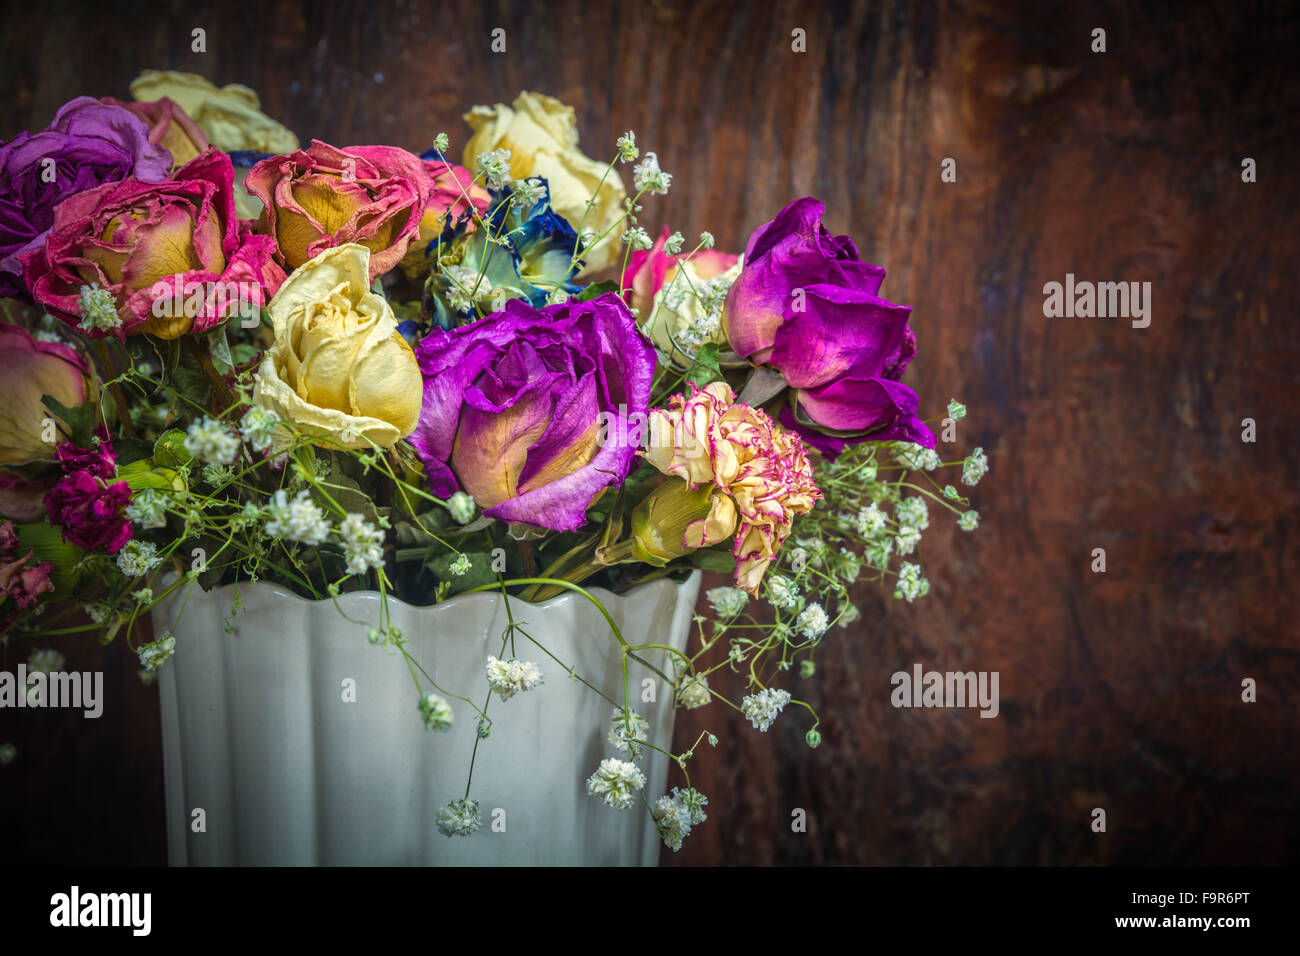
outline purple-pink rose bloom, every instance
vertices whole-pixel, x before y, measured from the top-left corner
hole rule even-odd
[[[122,512],[132,499],[129,484],[124,480],[109,484],[88,470],[79,470],[66,475],[44,496],[50,523],[61,528],[63,539],[88,550],[115,555],[133,537],[133,528]]]
[[[878,296],[886,270],[862,260],[849,236],[832,236],[821,223],[825,205],[810,197],[793,202],[751,235],[745,253],[743,269],[728,294],[722,322],[733,350],[753,364],[780,371],[791,390],[791,403],[780,412],[781,423],[794,428],[812,445],[832,457],[848,443],[895,440],[935,447],[935,437],[917,416],[918,397],[899,380],[916,351],[916,338],[908,326],[910,310]]]
[[[111,181],[119,181],[130,176],[149,182],[162,181],[170,171],[173,159],[167,150],[150,142],[147,125],[128,110],[84,96],[73,99],[59,109],[49,127],[34,134],[22,132],[0,147],[0,296],[27,296],[19,253],[40,247],[52,224],[54,207],[67,197]]]
[[[491,518],[563,531],[575,530],[585,523],[587,509],[606,487],[620,485],[630,471],[645,425],[656,358],[653,348],[637,329],[634,318],[618,297],[610,292],[585,302],[568,302],[539,310],[513,299],[504,310],[473,324],[448,331],[434,330],[415,350],[425,380],[421,420],[409,440],[423,461],[432,492],[442,497],[464,489]]]

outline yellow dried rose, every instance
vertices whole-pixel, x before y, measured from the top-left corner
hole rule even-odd
[[[511,176],[517,180],[539,175],[548,181],[552,209],[576,229],[593,230],[599,235],[614,224],[622,214],[626,191],[616,170],[607,171],[607,164],[590,159],[578,147],[578,134],[574,110],[551,96],[522,91],[512,105],[476,106],[463,117],[474,131],[464,150],[464,166],[475,170],[479,154],[499,149],[510,150]],[[585,272],[594,272],[614,264],[622,250],[613,232],[587,255]],[[588,214],[587,207],[589,201],[595,202]]]
[[[370,250],[351,242],[326,250],[294,271],[268,305],[275,341],[266,353],[255,377],[253,403],[272,411],[281,420],[320,435],[319,443],[348,447],[367,447],[368,440],[387,448],[414,431],[421,409],[422,379],[413,351],[397,330],[397,321],[386,298],[370,290]]]
[[[194,121],[212,144],[222,151],[249,150],[279,154],[292,152],[298,148],[298,139],[290,130],[261,112],[259,98],[253,90],[240,84],[232,84],[219,88],[200,75],[175,71],[145,70],[129,87],[135,101],[150,102],[170,98]]]

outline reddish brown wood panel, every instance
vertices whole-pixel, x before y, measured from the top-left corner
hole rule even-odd
[[[828,226],[854,235],[865,256],[889,268],[885,295],[912,306],[921,351],[908,376],[931,413],[956,396],[971,407],[958,438],[987,448],[993,471],[976,493],[984,524],[975,535],[933,530],[924,547],[933,592],[913,607],[862,593],[863,622],[826,642],[815,678],[789,682],[823,714],[824,745],[808,751],[801,717],[790,709],[765,737],[717,706],[679,718],[678,749],[707,727],[724,739],[692,769],[714,812],[669,863],[1011,863],[1018,864],[1293,863],[1300,859],[1295,800],[1300,605],[1288,581],[1297,570],[1296,322],[1300,90],[1292,73],[1300,21],[1292,4],[792,3],[335,3],[197,4],[192,10],[132,2],[96,8],[53,0],[4,5],[0,60],[0,136],[42,125],[75,94],[122,95],[141,68],[177,68],[256,88],[266,111],[306,138],[424,148],[440,129],[464,140],[461,111],[530,89],[554,94],[577,108],[585,148],[600,155],[629,127],[676,177],[669,197],[646,204],[647,226],[712,231],[732,251],[789,199],[812,193],[826,201]],[[35,728],[0,712],[0,726],[24,751],[1,775],[3,844],[32,859],[163,860],[157,706],[134,682],[132,658],[114,648],[103,659],[129,696],[99,721]],[[890,707],[889,674],[915,664],[1000,672],[1001,716]],[[1083,280],[1151,282],[1153,319],[1145,330],[1120,320],[1044,318],[1042,286],[1069,273]],[[1088,829],[1091,807],[1108,809],[1108,833]],[[1258,681],[1259,702],[1241,702],[1242,678]],[[506,29],[507,52],[490,53],[489,32]],[[1107,549],[1107,573],[1088,570],[1095,547]],[[1242,158],[1257,160],[1258,182],[1241,182]],[[190,52],[194,27],[207,30],[207,53]],[[1257,421],[1258,442],[1241,442],[1244,417]],[[956,159],[957,182],[940,181],[943,158]],[[807,833],[791,832],[793,809],[807,810]],[[1107,30],[1107,53],[1089,50],[1096,27]],[[791,51],[793,29],[806,30],[807,52]]]

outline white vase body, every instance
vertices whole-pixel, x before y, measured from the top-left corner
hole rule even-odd
[[[172,627],[176,652],[159,670],[165,766],[169,860],[174,865],[655,865],[662,845],[643,803],[618,811],[586,793],[586,781],[604,757],[628,758],[606,739],[614,708],[520,633],[502,655],[507,610],[500,594],[468,594],[431,607],[415,608],[390,599],[391,622],[405,632],[407,651],[446,693],[456,716],[449,732],[428,731],[420,717],[416,686],[400,652],[369,644],[366,630],[379,620],[380,597],[373,592],[344,594],[337,603],[306,601],[275,585],[240,585],[242,605],[226,632],[235,587],[191,591],[183,615],[184,586],[155,610],[155,628]],[[598,609],[581,595],[569,593],[537,606],[511,600],[515,620],[555,657],[616,701],[624,699],[619,646]],[[681,585],[660,579],[620,595],[593,590],[630,644],[658,643],[684,650],[699,586],[698,572]],[[447,695],[460,694],[482,707],[487,695],[487,655],[538,662],[545,683],[503,702],[494,693],[488,707],[492,734],[480,742],[470,796],[478,801],[483,827],[471,836],[447,838],[435,827],[439,808],[464,796],[478,718],[470,705]],[[650,724],[650,742],[671,751],[674,700],[670,684],[634,660],[630,665],[629,703]],[[650,750],[639,759],[650,803],[664,793],[669,758]],[[669,652],[652,649],[638,654],[667,675],[673,674]]]

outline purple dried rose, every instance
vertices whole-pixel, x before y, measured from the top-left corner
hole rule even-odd
[[[618,297],[608,293],[584,302],[570,302],[538,309],[513,299],[504,310],[475,323],[446,332],[435,330],[415,350],[425,381],[420,423],[409,439],[422,460],[433,492],[444,498],[459,489],[470,494],[489,517],[567,532],[585,524],[587,508],[608,486],[619,486],[630,472],[646,419],[655,364],[654,349],[637,330],[633,316]]]
[[[824,205],[811,197],[795,201],[751,235],[745,253],[743,270],[728,294],[722,321],[732,348],[754,365],[779,371],[791,390],[791,403],[780,412],[780,422],[797,430],[810,444],[832,457],[851,442],[892,440],[914,442],[932,449],[936,438],[917,416],[917,394],[899,380],[916,351],[915,336],[907,325],[911,309],[877,296],[886,270],[861,260],[849,236],[832,236],[821,223]]]
[[[132,527],[123,512],[132,497],[127,481],[119,481],[109,484],[88,470],[79,470],[66,475],[45,495],[45,504],[51,524],[61,527],[64,540],[91,551],[115,554],[133,537]]]
[[[23,132],[0,146],[0,296],[27,296],[18,253],[41,247],[52,224],[54,207],[67,197],[108,182],[119,181],[130,176],[149,182],[162,181],[170,171],[173,159],[167,150],[150,142],[147,125],[128,110],[84,96],[73,99],[59,109],[49,127],[34,134]]]

